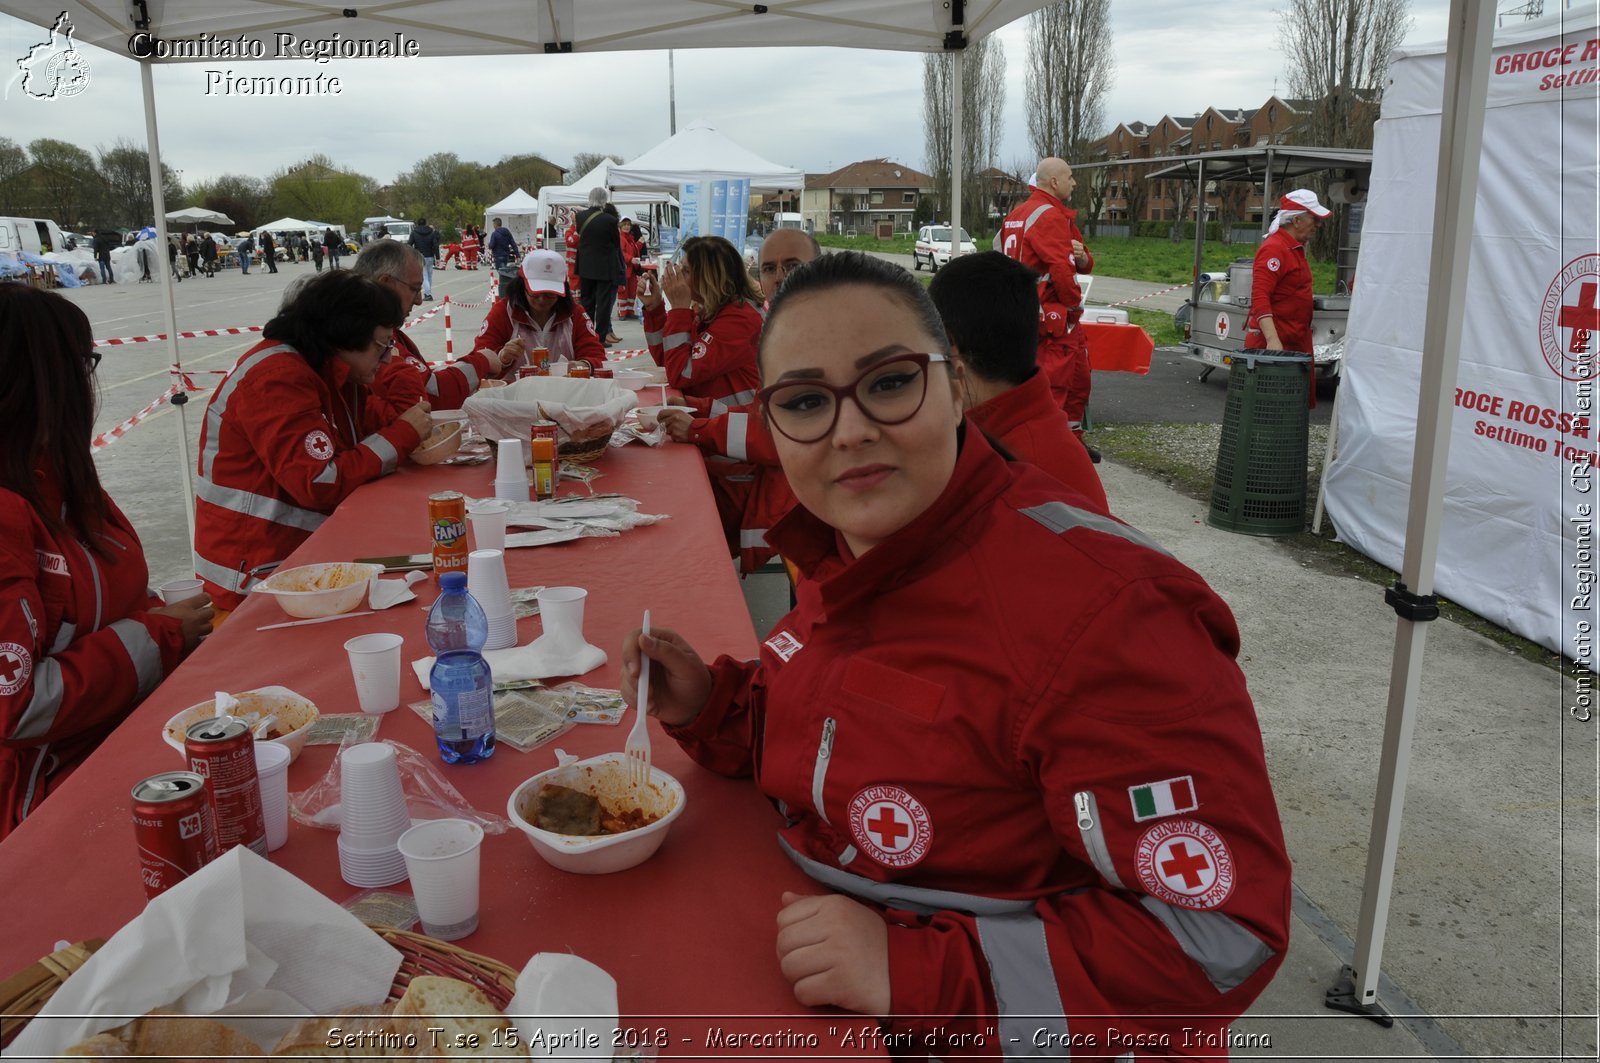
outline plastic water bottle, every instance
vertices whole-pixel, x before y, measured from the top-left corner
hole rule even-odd
[[[487,618],[481,607],[466,591],[466,573],[458,571],[440,575],[442,593],[430,612],[426,628],[427,639],[437,658],[429,673],[436,742],[445,763],[475,763],[491,757],[495,749],[495,725],[491,671],[481,652],[487,636]]]

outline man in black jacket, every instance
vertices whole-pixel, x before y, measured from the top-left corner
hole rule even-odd
[[[617,218],[603,210],[609,198],[605,188],[597,187],[590,191],[588,198],[589,206],[577,216],[575,223],[578,231],[577,271],[580,279],[580,301],[603,342],[610,347],[621,341],[611,332],[611,312],[616,292],[616,280],[620,258],[620,238]]]
[[[96,231],[93,241],[93,248],[99,271],[101,282],[107,284],[114,283],[111,262],[111,251],[121,245],[121,235],[108,230]]]
[[[432,301],[431,286],[432,271],[438,256],[440,247],[438,232],[427,224],[426,217],[419,217],[409,237],[409,244],[421,253],[423,260],[423,290],[422,297],[424,301]]]

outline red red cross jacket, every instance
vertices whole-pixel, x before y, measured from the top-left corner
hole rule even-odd
[[[741,571],[748,574],[757,570],[775,554],[767,540],[767,531],[792,509],[797,502],[780,465],[772,438],[761,418],[758,403],[751,402],[714,417],[693,419],[689,429],[689,441],[698,446],[706,457],[707,469],[724,529],[741,562]]]
[[[1303,246],[1282,228],[1266,236],[1255,255],[1252,274],[1250,310],[1244,346],[1249,349],[1263,349],[1267,345],[1259,324],[1260,317],[1270,315],[1278,334],[1281,350],[1312,353],[1313,280]]]
[[[546,347],[552,361],[585,360],[598,369],[606,359],[606,351],[584,310],[569,294],[557,301],[550,318],[543,326],[536,324],[528,313],[514,306],[504,297],[495,299],[474,341],[474,353],[483,352],[490,363],[499,363],[499,350],[514,337],[521,339],[527,349]],[[526,353],[523,358],[495,372],[501,379],[514,379],[521,367],[530,364]]]
[[[452,364],[434,367],[423,357],[415,343],[397,328],[392,334],[397,348],[381,366],[371,389],[375,398],[383,404],[391,421],[420,401],[427,401],[433,410],[457,410],[477,389],[481,381],[497,372],[499,359],[492,351],[476,350]]]
[[[347,380],[344,362],[331,357],[319,375],[294,348],[266,338],[243,355],[212,395],[201,427],[196,506],[196,571],[219,608],[234,609],[252,585],[267,575],[358,486],[394,470],[401,458],[419,445],[419,434],[405,421],[385,422],[385,410],[365,388]]]
[[[1066,328],[1074,327],[1081,316],[1083,299],[1076,277],[1079,270],[1073,257],[1072,240],[1084,241],[1076,223],[1076,212],[1050,193],[1034,187],[1028,199],[1011,211],[1002,225],[1002,249],[1007,256],[1017,260],[1037,273],[1041,308],[1041,335],[1046,334],[1051,312],[1064,314]],[[1093,256],[1086,251],[1088,263],[1081,272],[1093,272]]]
[[[752,402],[760,385],[757,356],[763,321],[759,308],[740,300],[722,308],[712,319],[702,322],[691,308],[664,309],[664,304],[645,310],[643,322],[647,343],[654,360],[667,370],[668,383],[681,391],[701,413],[715,416]]]
[[[1026,464],[1004,462],[977,433],[967,432],[953,478],[930,509],[858,560],[843,556],[836,532],[799,507],[771,533],[774,544],[803,571],[796,609],[778,623],[755,662],[717,661],[710,701],[697,721],[672,733],[699,763],[725,774],[749,773],[785,816],[779,843],[820,883],[883,906],[894,1012],[888,1026],[931,1054],[1047,1052],[1075,1057],[1215,1054],[1186,1029],[1220,1037],[1269,981],[1289,943],[1290,873],[1254,711],[1237,665],[1238,633],[1230,611],[1200,578],[1132,529],[1092,510],[1082,498]],[[962,1046],[946,1035],[975,1035],[984,1042]]]
[[[966,416],[982,430],[997,440],[1017,458],[1035,465],[1093,502],[1098,512],[1110,513],[1104,489],[1085,446],[1073,430],[1067,416],[1052,395],[1046,372],[1037,370],[1027,381],[970,409]]]
[[[101,540],[103,553],[92,553],[81,541],[51,532],[24,498],[0,488],[0,838],[4,837],[52,790],[176,667],[183,654],[181,621],[147,611],[162,604],[149,593],[145,556],[132,525],[107,495],[108,518]],[[60,499],[56,485],[41,472],[38,481],[43,505],[59,511]]]

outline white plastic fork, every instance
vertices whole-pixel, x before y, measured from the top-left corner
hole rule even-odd
[[[629,760],[629,780],[636,786],[642,786],[650,779],[651,747],[647,727],[647,702],[651,661],[648,655],[641,654],[640,674],[636,702],[636,718],[625,744],[625,754]],[[643,614],[642,633],[647,636],[650,632],[650,614],[648,608]]]

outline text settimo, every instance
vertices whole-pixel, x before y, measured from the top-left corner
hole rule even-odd
[[[1504,423],[1496,424],[1480,419],[1473,425],[1474,435],[1517,448],[1555,456],[1572,464],[1587,476],[1589,470],[1600,464],[1600,456],[1589,442],[1592,430],[1591,417],[1585,412],[1574,413],[1520,400],[1508,400],[1505,396],[1464,388],[1456,388],[1454,402],[1457,407],[1490,416]],[[1566,440],[1568,435],[1583,442],[1575,444]],[[1541,429],[1551,435],[1538,434]]]
[[[1576,63],[1592,63],[1600,54],[1600,38],[1592,38],[1581,45],[1582,53],[1577,55],[1580,45],[1577,41],[1563,46],[1527,51],[1512,52],[1495,57],[1494,72],[1497,76],[1570,66]],[[1596,73],[1591,67],[1584,70],[1566,74],[1548,74],[1540,81],[1540,91],[1561,87],[1566,84],[1576,85],[1596,81]]]

